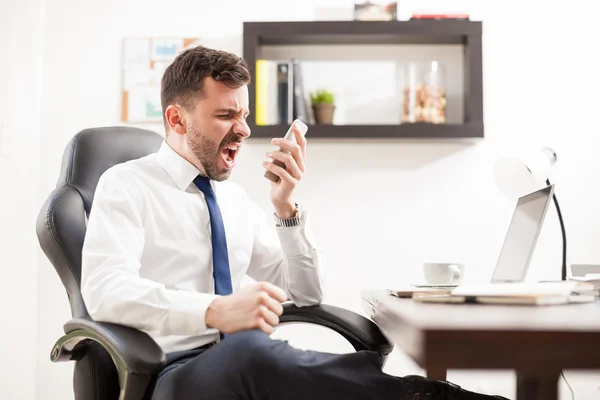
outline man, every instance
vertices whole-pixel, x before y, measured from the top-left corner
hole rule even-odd
[[[167,353],[167,365],[158,377],[152,398],[156,400],[255,399],[415,399],[418,393],[420,399],[488,399],[493,397],[473,394],[448,383],[417,377],[395,377],[382,373],[375,352],[365,352],[339,355],[297,350],[285,342],[269,338],[282,312],[282,302],[289,300],[300,306],[320,304],[323,297],[320,257],[308,231],[308,212],[294,202],[294,190],[302,178],[306,163],[306,139],[296,130],[296,143],[273,138],[273,145],[289,150],[289,154],[276,150],[269,152],[266,157],[285,163],[285,169],[266,161],[262,166],[282,178],[270,186],[270,199],[273,205],[276,227],[270,227],[264,214],[237,185],[227,181],[250,131],[247,124],[249,72],[244,61],[232,54],[203,47],[183,51],[164,73],[161,91],[166,139],[157,153],[113,167],[104,173],[98,184],[83,249],[81,289],[88,311],[93,319],[131,326],[147,332]],[[247,274],[257,282],[240,288],[241,279]]]

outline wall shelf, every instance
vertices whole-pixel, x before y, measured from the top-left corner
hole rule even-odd
[[[310,138],[441,138],[484,137],[483,113],[482,52],[482,23],[478,21],[450,20],[378,21],[303,21],[245,22],[243,26],[243,56],[247,62],[253,80],[249,86],[249,102],[251,115],[248,121],[253,137],[278,137],[286,132],[287,126],[272,125],[264,126],[256,126],[254,117],[256,90],[254,85],[256,73],[256,60],[260,58],[260,51],[263,46],[324,45],[408,44],[459,44],[463,46],[464,84],[463,124],[448,124],[442,125],[424,124],[374,125],[313,125],[309,127]]]
[[[389,125],[325,125],[317,124],[308,126],[307,139],[332,138],[475,138],[483,136],[483,125],[471,123],[467,124],[449,124],[405,123],[407,124]],[[283,136],[290,126],[287,125],[267,125],[253,127],[251,138],[270,138]]]

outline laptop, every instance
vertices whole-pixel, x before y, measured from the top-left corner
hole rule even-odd
[[[474,301],[484,303],[511,304],[533,304],[540,305],[574,303],[590,302],[595,300],[593,296],[585,295],[572,295],[576,290],[578,282],[552,282],[528,284],[524,283],[533,253],[548,209],[554,193],[554,185],[549,185],[519,198],[516,205],[501,249],[491,279],[489,283],[462,285],[421,285],[412,293],[412,297],[420,301],[429,302],[457,302]],[[402,292],[389,292],[400,297]],[[431,293],[435,289],[440,293]]]
[[[491,283],[513,283],[524,282],[533,253],[554,192],[554,184],[552,184],[520,197],[517,202],[491,279]],[[450,290],[460,285],[458,284],[420,284],[412,286],[420,288],[442,288]]]
[[[519,198],[501,250],[490,283],[524,282],[541,229],[554,192],[554,185],[550,185]]]

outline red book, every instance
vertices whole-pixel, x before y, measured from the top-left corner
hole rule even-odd
[[[464,19],[469,19],[469,14],[412,14],[411,19]]]

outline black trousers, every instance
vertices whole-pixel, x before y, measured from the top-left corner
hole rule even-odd
[[[377,352],[363,351],[346,354],[331,354],[322,352],[296,349],[285,341],[272,339],[260,330],[248,330],[229,335],[221,342],[207,349],[199,349],[167,355],[167,365],[157,379],[152,400],[227,400],[231,399],[258,400],[324,400],[341,399],[346,400],[387,399],[404,400],[400,378],[383,373],[380,367]]]

